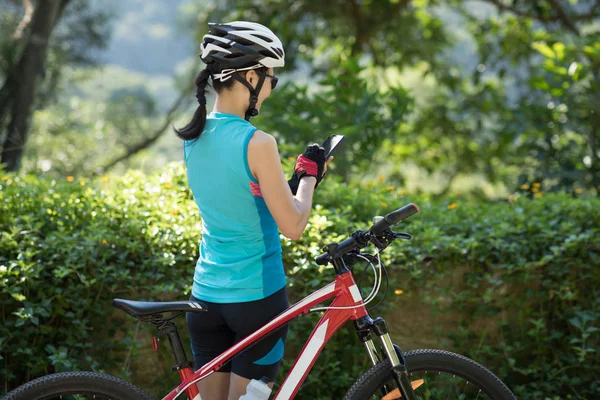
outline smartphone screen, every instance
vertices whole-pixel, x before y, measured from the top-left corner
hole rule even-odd
[[[342,143],[346,136],[342,135],[334,135],[336,134],[329,136],[322,145],[326,152],[326,160],[330,157],[337,146]]]

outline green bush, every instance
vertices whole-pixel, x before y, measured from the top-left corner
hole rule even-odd
[[[355,229],[367,227],[372,217],[413,201],[421,206],[421,213],[407,220],[400,229],[414,234],[414,241],[394,244],[382,256],[391,276],[387,302],[374,312],[387,318],[394,339],[404,348],[443,346],[471,357],[492,368],[522,399],[559,398],[594,398],[600,394],[598,348],[600,236],[600,200],[554,195],[496,203],[463,203],[459,199],[443,202],[411,197],[391,186],[347,186],[330,180],[317,191],[315,209],[303,238],[295,242],[282,238],[291,300],[296,301],[333,279],[332,268],[318,267],[311,260],[325,243],[344,238]],[[189,294],[201,225],[181,165],[172,165],[154,177],[132,172],[122,177],[89,182],[69,177],[61,181],[9,175],[0,180],[0,292],[2,303],[2,323],[0,327],[0,373],[3,390],[9,390],[33,378],[55,371],[89,369],[126,377],[160,398],[176,385],[179,376],[169,371],[173,361],[165,344],[159,354],[145,353],[152,331],[124,313],[111,309],[113,297],[162,300],[185,299]],[[349,385],[369,364],[350,324],[341,329],[321,355],[298,398],[326,399],[340,398]],[[286,347],[285,372],[308,337],[319,315],[309,315],[293,322]],[[184,344],[188,343],[182,317],[178,323]]]

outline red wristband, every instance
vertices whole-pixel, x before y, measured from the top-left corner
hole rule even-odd
[[[317,177],[318,173],[318,167],[316,162],[308,158],[303,155],[299,155],[296,162],[295,173],[302,171],[304,171],[306,175]]]

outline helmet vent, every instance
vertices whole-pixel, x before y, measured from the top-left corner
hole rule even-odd
[[[254,36],[269,43],[271,43],[274,41],[270,38],[262,35],[255,34],[252,36]]]
[[[238,43],[245,46],[250,46],[254,44],[252,41],[242,38],[237,37],[233,40]]]
[[[273,56],[273,52],[268,50],[261,50],[259,53],[267,57],[271,57]]]

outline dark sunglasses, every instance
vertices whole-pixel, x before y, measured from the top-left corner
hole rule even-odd
[[[274,90],[277,85],[279,79],[276,76],[268,74],[265,73],[265,76],[271,78],[271,88]]]

